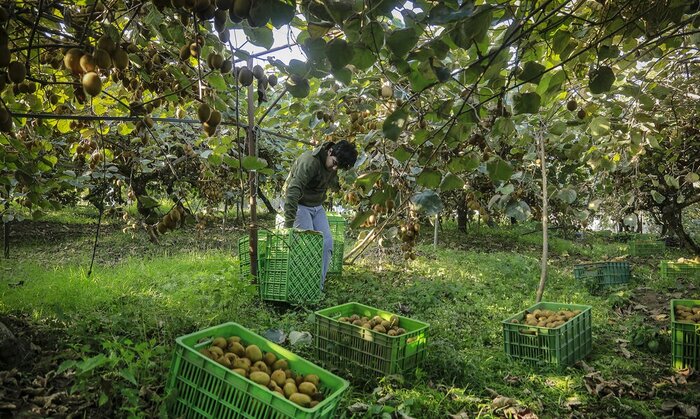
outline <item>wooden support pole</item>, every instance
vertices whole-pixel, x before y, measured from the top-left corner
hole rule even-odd
[[[250,268],[254,283],[258,282],[258,238],[256,206],[257,188],[257,170],[250,170],[248,179],[249,193],[250,222],[249,227],[250,259]],[[248,115],[247,138],[247,146],[248,156],[257,158],[257,148],[255,134],[255,101],[253,83],[247,87],[247,107]],[[248,67],[252,72],[253,62],[253,58],[249,58],[247,62]]]

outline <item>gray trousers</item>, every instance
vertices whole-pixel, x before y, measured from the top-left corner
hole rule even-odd
[[[324,208],[321,206],[310,207],[302,205],[298,205],[294,226],[295,228],[318,231],[322,233],[324,238],[322,261],[322,266],[321,289],[323,290],[326,275],[331,260],[333,248],[333,241],[328,220]]]

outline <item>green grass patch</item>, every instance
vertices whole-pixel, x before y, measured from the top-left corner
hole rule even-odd
[[[447,227],[440,235],[440,244],[435,251],[426,233],[418,249],[418,260],[406,264],[393,257],[365,257],[353,266],[345,266],[341,277],[329,277],[323,303],[299,307],[259,302],[254,286],[238,278],[237,239],[244,232],[240,229],[223,230],[215,226],[201,235],[187,228],[162,237],[160,246],[148,243],[145,238],[122,233],[118,225],[104,232],[91,276],[87,275],[94,237],[89,234],[14,244],[21,254],[3,264],[0,288],[0,314],[29,316],[37,325],[49,321],[59,325],[62,352],[60,369],[76,372],[76,385],[95,406],[111,406],[117,416],[154,416],[164,414],[164,385],[176,336],[232,320],[260,334],[269,329],[314,332],[313,310],[352,301],[403,314],[430,324],[428,355],[423,365],[405,376],[380,377],[377,383],[355,383],[341,404],[340,415],[362,417],[396,416],[439,417],[465,412],[471,416],[512,416],[532,411],[541,417],[561,417],[569,414],[649,417],[660,414],[660,406],[666,399],[691,404],[699,401],[697,380],[682,388],[668,383],[674,372],[670,369],[668,321],[662,316],[669,300],[682,284],[661,282],[656,259],[634,260],[631,284],[592,295],[573,278],[573,265],[586,261],[602,260],[624,255],[626,246],[592,234],[579,241],[553,236],[544,301],[592,305],[594,349],[585,364],[559,371],[546,367],[539,368],[508,359],[504,353],[501,321],[533,304],[540,277],[541,232],[529,233],[537,226],[528,225],[460,233]],[[313,362],[312,344],[290,348]],[[115,390],[108,396],[96,384],[109,378]],[[598,385],[611,389],[612,397],[590,391]]]

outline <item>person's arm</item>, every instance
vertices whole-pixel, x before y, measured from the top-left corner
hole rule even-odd
[[[286,191],[286,196],[284,206],[285,228],[292,228],[295,220],[299,201],[303,194],[303,191],[313,177],[315,168],[314,165],[316,158],[310,159],[303,159],[298,162],[293,172]]]

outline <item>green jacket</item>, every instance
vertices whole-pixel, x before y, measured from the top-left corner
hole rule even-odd
[[[325,144],[311,151],[304,152],[294,163],[285,183],[286,195],[284,208],[285,220],[285,227],[292,227],[296,217],[297,208],[299,204],[310,207],[322,205],[325,201],[327,189],[339,190],[339,184],[337,172],[326,169],[325,163],[327,156],[326,146]]]

